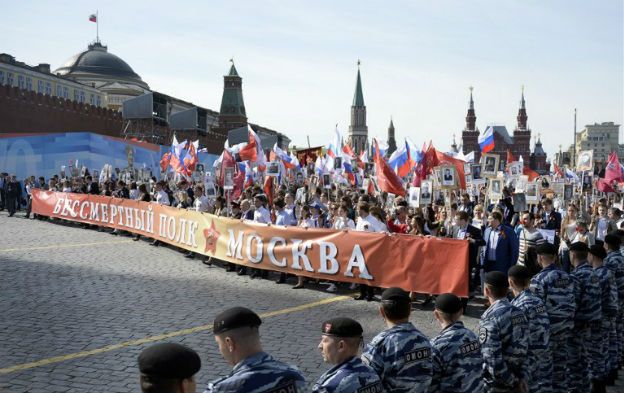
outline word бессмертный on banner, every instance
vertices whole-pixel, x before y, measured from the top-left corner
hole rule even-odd
[[[32,211],[40,215],[98,225],[139,234],[200,254],[211,256],[221,260],[251,267],[301,275],[317,279],[359,283],[380,287],[397,286],[409,291],[436,294],[450,292],[466,297],[468,293],[468,241],[417,236],[324,229],[310,229],[260,224],[146,202],[93,195],[43,191],[34,189],[32,193]]]

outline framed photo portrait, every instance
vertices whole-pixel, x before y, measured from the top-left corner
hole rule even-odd
[[[485,154],[481,157],[482,171],[482,175],[486,177],[497,177],[497,174],[499,166],[499,156],[496,154]]]
[[[526,195],[523,193],[514,193],[513,196],[513,202],[514,210],[521,212],[527,210],[527,206]]]
[[[473,180],[477,180],[482,178],[481,171],[481,165],[479,164],[472,164],[471,167],[472,178]]]
[[[586,150],[578,152],[577,169],[579,171],[592,171],[593,169],[593,150]]]
[[[323,174],[323,188],[326,189],[331,189],[331,178],[330,174]]]
[[[276,161],[272,161],[268,164],[267,169],[267,173],[266,171],[267,176],[271,176],[275,177],[279,176],[279,171],[280,167],[278,162]]]
[[[234,169],[236,169],[232,167],[228,167],[224,169],[224,184],[223,189],[226,190],[232,190],[234,187],[233,181],[234,175]]]
[[[488,195],[489,193],[489,198],[494,201],[500,199],[502,196],[503,180],[499,178],[493,178],[495,179],[490,179],[489,190]]]
[[[452,166],[443,166],[445,167],[441,167],[441,171],[442,183],[441,181],[442,186],[447,187],[454,187],[456,183],[455,180],[455,168]]]
[[[433,185],[431,180],[425,180],[421,182],[420,193],[420,203],[423,205],[427,205],[432,203],[432,197]]]
[[[342,157],[335,157],[334,160],[334,169],[342,169]]]
[[[409,200],[408,202],[410,207],[417,208],[420,206],[420,196],[421,192],[420,187],[410,187],[409,192]]]
[[[527,184],[525,194],[527,203],[536,203],[539,201],[540,197],[540,188],[539,183],[535,182],[532,182]]]
[[[574,185],[572,184],[565,184],[564,186],[564,190],[563,199],[566,201],[570,201],[573,199],[574,195]]]

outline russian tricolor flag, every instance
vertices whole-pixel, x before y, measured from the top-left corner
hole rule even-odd
[[[491,151],[495,148],[494,138],[493,127],[488,126],[483,134],[478,136],[478,142],[482,153],[486,153]]]

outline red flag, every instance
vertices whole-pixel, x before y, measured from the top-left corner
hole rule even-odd
[[[221,168],[219,174],[217,178],[217,184],[222,187],[224,184],[225,172],[225,168],[235,168],[237,165],[235,159],[227,149],[224,149],[223,153],[223,157],[221,163]]]
[[[372,196],[375,192],[375,188],[372,180],[368,183],[367,193]]]
[[[236,173],[233,179],[233,187],[232,199],[238,199],[242,192],[244,187],[245,176],[245,172],[244,172],[238,168],[238,164],[237,163],[235,171]]]
[[[89,21],[92,22],[96,22],[97,24],[97,15],[95,14],[91,14],[89,17]]]
[[[448,163],[453,165],[456,169],[457,176],[459,177],[459,183],[461,189],[466,189],[466,184],[465,180],[464,167],[465,162],[459,159],[454,158],[443,153],[436,151],[437,157],[437,161],[440,163]]]
[[[186,173],[190,176],[195,169],[197,164],[199,161],[197,154],[197,148],[199,141],[196,141],[196,143],[189,143],[188,151],[183,161],[186,168]]]
[[[554,164],[555,175],[559,177],[563,178],[565,177],[563,172],[560,167],[556,164]]]
[[[525,165],[523,168],[523,175],[524,175],[528,176],[528,180],[531,181],[532,181],[539,177],[540,175],[536,172],[535,171],[530,169],[529,167]]]
[[[273,181],[274,177],[272,176],[267,176],[266,175],[263,189],[266,195],[268,200],[269,206],[272,206],[273,198]]]
[[[377,168],[377,181],[379,188],[383,191],[397,195],[404,196],[407,194],[403,186],[402,181],[390,167],[380,153],[377,141],[375,139],[375,154],[374,161]]]
[[[249,133],[249,141],[239,152],[240,160],[243,161],[248,160],[252,162],[256,162],[258,158],[257,153],[257,146],[255,138]]]
[[[160,161],[160,167],[162,172],[165,172],[167,168],[169,165],[171,157],[171,152],[164,153]]]
[[[509,164],[513,162],[517,161],[517,160],[514,156],[510,150],[511,149],[507,149],[507,154],[506,163]]]
[[[609,156],[607,164],[605,171],[605,179],[608,183],[612,183],[614,181],[620,180],[622,177],[622,169],[619,162],[617,154],[613,151]]]
[[[437,166],[438,166],[440,162],[438,158],[436,149],[435,149],[430,140],[429,146],[426,151],[423,160],[425,164],[426,175],[427,174],[431,173],[432,169]]]
[[[605,179],[599,178],[598,179],[596,183],[596,188],[600,191],[606,193],[611,193],[615,192],[615,191],[611,185]]]

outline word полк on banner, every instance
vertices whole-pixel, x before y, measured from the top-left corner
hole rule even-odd
[[[310,229],[259,224],[145,202],[94,195],[54,192],[34,189],[32,193],[32,212],[41,215],[113,228],[143,235],[199,254],[211,256],[225,261],[256,268],[290,273],[318,279],[358,283],[381,287],[397,286],[410,291],[435,294],[450,292],[466,297],[468,293],[468,241],[404,235],[323,229]]]

